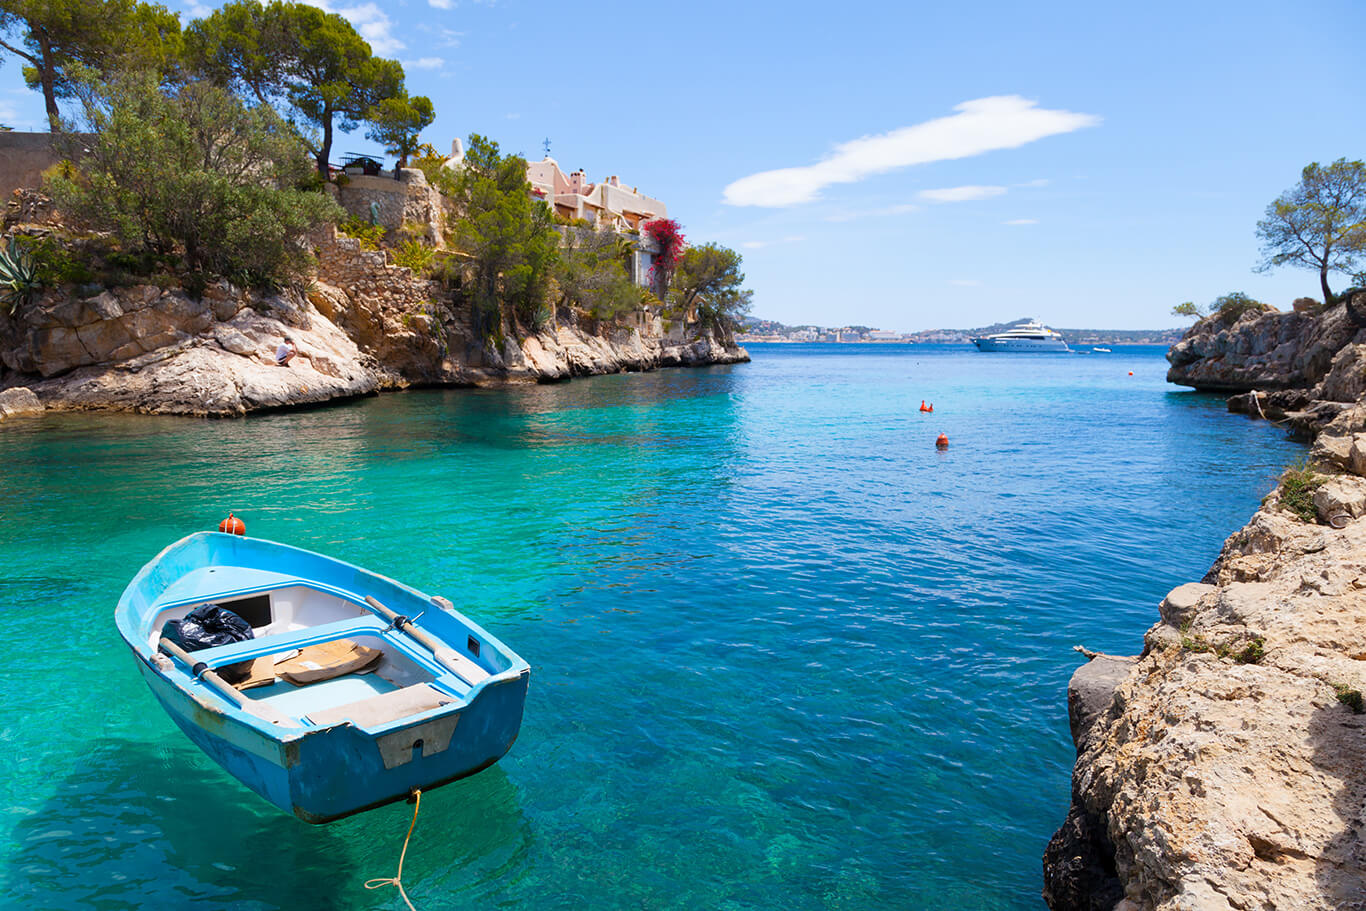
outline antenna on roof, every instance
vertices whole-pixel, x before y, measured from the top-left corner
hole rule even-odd
[[[544,139],[542,144],[545,151],[546,158],[550,156],[551,141],[548,137]]]

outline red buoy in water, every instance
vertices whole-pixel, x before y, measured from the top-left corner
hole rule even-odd
[[[936,440],[936,448],[942,450],[949,448],[949,441],[947,435],[944,433],[940,433]]]
[[[245,526],[242,520],[235,517],[230,510],[229,516],[219,524],[218,530],[223,533],[245,536]]]
[[[929,410],[926,405],[926,403],[923,399],[919,407],[920,412],[926,412]]]
[[[934,411],[934,407],[932,403],[926,409],[928,413],[933,413]]]

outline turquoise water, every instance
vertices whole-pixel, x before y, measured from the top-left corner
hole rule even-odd
[[[222,422],[147,417],[55,416],[0,425],[0,603],[6,647],[0,734],[8,764],[0,789],[6,904],[38,908],[401,908],[395,890],[365,892],[364,879],[393,875],[411,809],[402,803],[319,829],[283,816],[226,776],[173,728],[146,691],[113,627],[112,609],[127,579],[164,545],[235,510],[251,533],[330,553],[449,597],[532,663],[532,686],[520,741],[494,769],[426,795],[402,879],[419,908],[1040,909],[1040,854],[1067,809],[1072,754],[1064,696],[1077,642],[1107,652],[1136,652],[1166,590],[1203,575],[1225,536],[1245,522],[1281,467],[1303,451],[1270,426],[1226,414],[1221,400],[1166,386],[1161,349],[1117,350],[1113,355],[991,355],[951,346],[754,346],[752,365],[615,376],[506,391],[418,391],[317,410]]]

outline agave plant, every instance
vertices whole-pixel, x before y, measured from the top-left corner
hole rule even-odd
[[[37,272],[37,265],[33,256],[12,239],[0,249],[0,305],[8,306],[9,315],[14,315],[21,305],[26,306],[32,301],[41,286]]]

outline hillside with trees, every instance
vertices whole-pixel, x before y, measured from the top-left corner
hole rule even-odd
[[[678,222],[660,218],[632,230],[609,230],[561,218],[530,188],[526,161],[475,133],[462,160],[446,160],[420,137],[436,116],[432,100],[408,94],[402,64],[376,55],[343,16],[285,0],[234,0],[184,26],[162,6],[133,0],[0,3],[0,48],[24,62],[27,84],[43,94],[55,143],[67,157],[45,175],[42,197],[29,192],[7,220],[0,265],[7,370],[61,374],[114,352],[77,346],[45,353],[22,339],[51,339],[118,319],[105,335],[122,340],[121,353],[154,343],[138,336],[138,326],[160,325],[154,337],[190,343],[214,326],[181,319],[182,311],[203,312],[213,294],[252,295],[257,313],[288,297],[289,320],[307,325],[309,318],[291,311],[317,306],[371,348],[404,362],[376,383],[475,381],[463,369],[514,370],[530,357],[513,350],[539,334],[531,355],[555,353],[525,369],[542,378],[599,371],[619,362],[608,349],[573,357],[553,338],[558,326],[595,335],[609,345],[638,345],[619,365],[647,366],[737,356],[731,334],[749,305],[738,253],[710,243],[688,248]],[[346,169],[332,162],[337,135],[360,130],[398,159],[383,188],[357,191]],[[398,193],[401,207],[426,206],[426,223],[379,224],[374,201],[343,206],[367,192]],[[130,319],[124,306],[81,309],[101,293],[137,292],[161,316]],[[641,248],[658,255],[646,286],[633,283],[628,267]],[[720,339],[701,354],[664,354],[688,339]],[[310,289],[339,289],[346,305]],[[365,161],[365,173],[379,173],[380,163]]]

